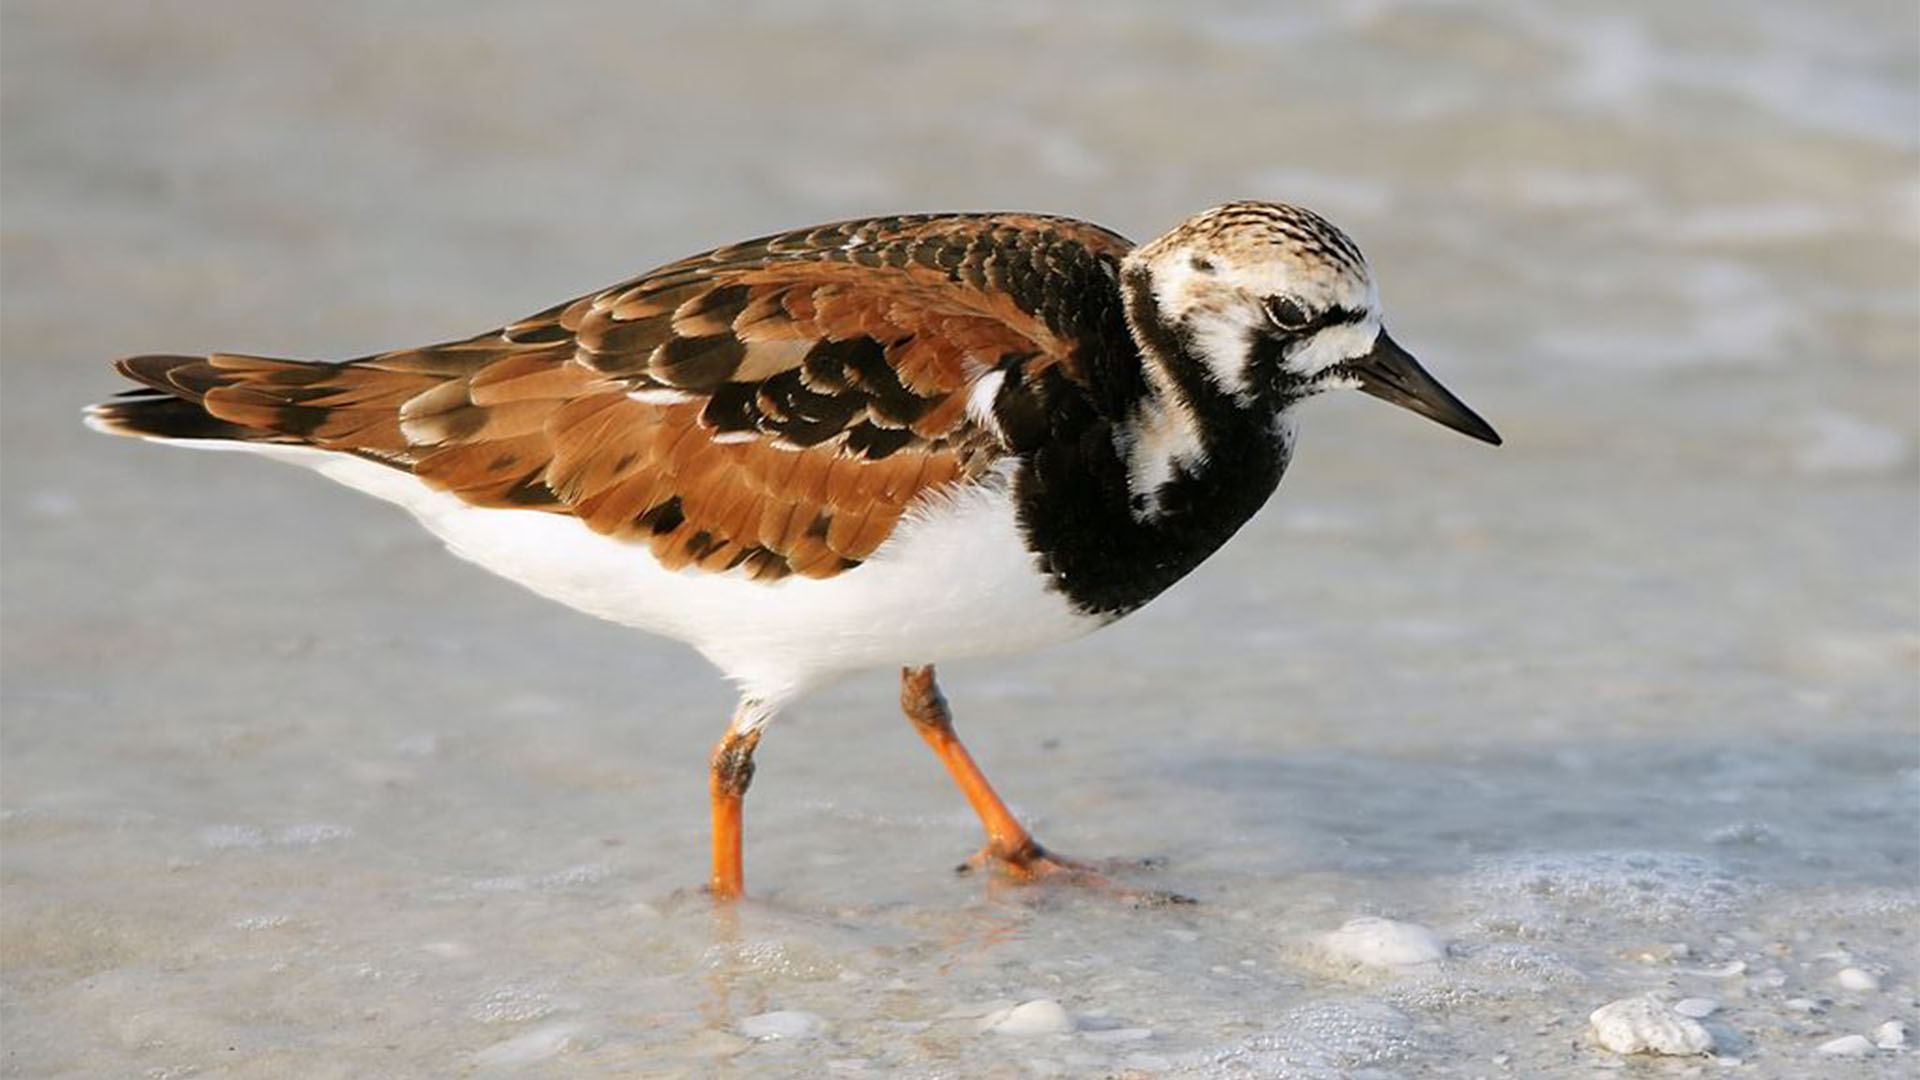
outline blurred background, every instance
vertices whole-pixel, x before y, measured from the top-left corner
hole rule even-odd
[[[1804,1076],[1826,1040],[1915,1015],[1911,921],[1920,911],[1920,14],[1910,1],[1361,0],[1286,4],[7,2],[0,6],[0,704],[5,1070],[17,1076],[546,1075],[1171,1075],[1431,1075],[1473,1064],[1535,1076],[1604,1059],[1579,1034],[1592,1007],[1635,992],[1714,995],[1724,1055]],[[1051,654],[953,666],[945,681],[975,753],[1044,840],[1070,853],[1167,857],[1153,881],[1200,897],[1197,909],[1140,913],[1088,898],[1004,898],[947,872],[975,843],[973,819],[896,713],[886,672],[822,692],[770,732],[749,809],[750,902],[722,934],[704,904],[705,754],[732,704],[723,682],[688,650],[554,608],[456,561],[397,511],[283,466],[104,439],[79,427],[78,409],[121,388],[107,363],[135,351],[236,351],[331,359],[471,334],[682,255],[759,233],[873,212],[1010,208],[1083,216],[1141,240],[1232,197],[1299,201],[1343,225],[1369,254],[1395,336],[1507,437],[1496,451],[1359,396],[1314,402],[1277,501],[1190,581],[1121,626]],[[1313,936],[1358,913],[1417,920],[1454,942],[1439,971],[1355,973],[1316,952]],[[1037,1041],[979,1035],[976,1016],[1036,996],[1063,1001],[1079,1030]],[[745,1019],[777,1009],[812,1016],[811,1038],[756,1042]],[[1871,970],[1883,991],[1834,991],[1843,965]],[[1859,1075],[1897,1074],[1904,1051],[1876,1050]]]

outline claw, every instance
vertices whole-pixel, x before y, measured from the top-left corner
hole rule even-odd
[[[1193,898],[1167,891],[1138,889],[1113,880],[1109,873],[1116,870],[1157,868],[1166,864],[1162,858],[1105,860],[1099,863],[1091,863],[1050,854],[1035,842],[1012,854],[997,853],[991,845],[983,848],[957,867],[956,873],[965,874],[984,869],[995,878],[1020,885],[1058,884],[1081,887],[1129,901],[1136,907],[1153,907],[1196,904]]]

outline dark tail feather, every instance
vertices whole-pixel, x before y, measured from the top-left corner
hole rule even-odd
[[[133,356],[115,362],[116,371],[144,386],[118,395],[115,399],[88,407],[85,414],[87,425],[104,432],[128,436],[169,439],[207,439],[261,442],[294,442],[273,432],[229,422],[209,414],[200,402],[207,391],[229,380],[203,356],[156,355]]]
[[[90,406],[85,413],[88,424],[98,430],[118,435],[172,439],[211,439],[253,441],[284,441],[271,433],[221,420],[207,413],[198,402],[168,395],[154,390],[136,390],[120,395],[113,401]]]

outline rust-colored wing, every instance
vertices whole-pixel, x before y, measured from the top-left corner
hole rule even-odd
[[[756,577],[832,576],[873,554],[917,496],[982,472],[1007,450],[996,430],[968,415],[968,392],[980,377],[999,369],[1004,385],[1056,374],[1084,384],[1088,367],[1125,332],[1114,277],[1128,242],[1086,223],[1027,214],[896,217],[843,223],[750,241],[684,260],[473,339],[329,365],[236,356],[131,358],[120,369],[145,385],[200,404],[211,417],[247,436],[353,452],[399,467],[476,505],[569,513],[601,533],[643,541],[669,567],[739,568]]]

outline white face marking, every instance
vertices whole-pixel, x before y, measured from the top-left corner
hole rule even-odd
[[[1368,354],[1379,331],[1378,294],[1371,280],[1335,264],[1289,256],[1233,261],[1224,253],[1206,253],[1180,246],[1157,256],[1149,262],[1156,300],[1164,318],[1184,323],[1199,354],[1220,387],[1244,401],[1254,392],[1247,369],[1256,337],[1273,330],[1262,302],[1280,296],[1292,298],[1312,315],[1336,306],[1364,314],[1362,322],[1327,327],[1288,354],[1288,367],[1309,378],[1331,366]],[[1210,269],[1196,269],[1195,260],[1204,261]]]
[[[1312,380],[1331,367],[1363,357],[1372,351],[1380,331],[1379,314],[1371,312],[1363,322],[1332,326],[1320,331],[1292,351],[1288,357],[1286,367]],[[1322,381],[1321,386],[1337,385]]]
[[[1211,304],[1209,294],[1219,289],[1214,273],[1194,268],[1192,251],[1184,248],[1152,264],[1152,278],[1155,300],[1163,315],[1183,311],[1200,359],[1206,363],[1217,385],[1244,401],[1253,395],[1246,371],[1251,349],[1252,335],[1264,329],[1267,317],[1257,304]]]

